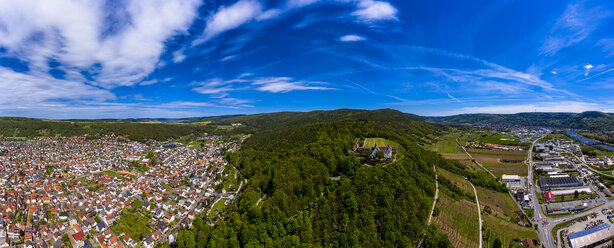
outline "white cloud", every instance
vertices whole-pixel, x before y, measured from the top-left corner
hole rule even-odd
[[[257,86],[256,90],[274,93],[286,93],[291,91],[300,90],[332,90],[333,88],[324,87],[319,85],[324,84],[320,82],[294,81],[292,78],[286,77],[267,77],[265,78],[261,78],[253,81],[252,85]]]
[[[83,83],[73,81],[56,79],[46,74],[40,74],[32,75],[15,72],[6,68],[0,67],[0,100],[0,105],[16,106],[16,105],[29,103],[34,104],[47,102],[59,99],[74,100],[93,100],[97,101],[114,100],[115,96],[111,93],[105,90],[83,84]]]
[[[346,35],[339,38],[339,40],[343,42],[352,42],[361,41],[365,40],[365,38],[361,36],[357,35]]]
[[[323,87],[327,83],[320,82],[300,81],[294,80],[289,77],[268,77],[252,78],[253,74],[249,73],[243,73],[237,78],[229,80],[223,80],[218,78],[212,79],[202,82],[192,83],[198,87],[191,89],[195,92],[208,95],[214,98],[226,98],[229,94],[229,92],[240,90],[254,90],[275,93],[284,93],[297,90],[331,90],[335,88]]]
[[[601,8],[586,9],[581,3],[577,3],[568,5],[564,13],[557,21],[549,33],[540,49],[540,54],[550,55],[554,55],[560,50],[580,42],[587,38],[600,24],[602,20],[611,16],[611,11],[601,9]]]
[[[358,4],[358,9],[351,14],[356,16],[360,19],[367,22],[377,21],[384,20],[396,20],[397,16],[398,10],[388,2],[371,0],[360,0]]]
[[[187,56],[185,55],[183,50],[178,50],[172,53],[173,57],[172,59],[174,63],[178,63],[181,62],[187,58]]]
[[[313,4],[320,1],[321,0],[289,0],[286,2],[286,6],[287,6],[290,8],[295,8],[302,7]]]
[[[236,28],[254,19],[262,13],[262,5],[257,0],[240,0],[231,6],[222,6],[213,14],[207,19],[207,23],[202,37],[196,40],[193,44],[198,44],[208,40],[223,32]]]
[[[148,85],[152,85],[158,83],[158,80],[152,79],[153,80],[148,80],[140,82],[139,85],[144,86]]]
[[[593,67],[593,65],[591,64],[587,64],[584,66],[583,67],[585,71],[584,77],[585,76],[589,76],[587,75],[591,72],[590,71]]]
[[[187,31],[196,16],[197,9],[201,3],[199,0],[165,0],[143,1],[133,0],[120,3],[126,5],[111,9],[102,1],[81,1],[59,0],[39,1],[29,0],[0,1],[0,21],[3,27],[0,31],[0,46],[7,48],[7,55],[16,57],[28,63],[32,71],[47,72],[49,59],[54,59],[61,64],[60,69],[65,70],[70,80],[86,80],[80,75],[80,71],[90,71],[95,81],[90,83],[106,88],[111,88],[119,86],[133,85],[139,82],[154,70],[165,47],[164,42],[173,36]],[[116,10],[121,9],[121,14]]]

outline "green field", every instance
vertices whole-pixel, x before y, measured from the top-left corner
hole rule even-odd
[[[483,214],[482,218],[484,222],[483,227],[484,228],[483,237],[485,240],[483,243],[483,247],[492,247],[494,240],[498,237],[502,241],[503,247],[509,247],[509,244],[516,238],[522,239],[526,238],[533,239],[538,239],[537,235],[534,229],[530,227],[523,227],[511,222],[489,214]]]
[[[525,145],[518,140],[510,136],[504,136],[498,133],[497,133],[490,135],[477,138],[477,140],[484,142],[500,144],[509,145]]]
[[[116,235],[120,235],[122,233],[126,233],[134,240],[138,242],[141,241],[142,234],[150,235],[153,231],[147,226],[148,222],[148,218],[141,215],[137,212],[126,211],[122,211],[120,218],[116,222],[111,228]]]
[[[597,198],[599,194],[595,193],[591,193],[593,194],[579,194],[577,198],[572,194],[570,195],[564,195],[564,197],[563,199],[563,195],[559,195],[555,196],[555,202],[571,201],[578,200],[586,199]]]
[[[212,209],[207,217],[210,221],[217,213],[216,212],[217,209],[217,212],[221,212],[224,208],[225,206],[224,204],[226,200],[227,199],[223,198],[217,202],[212,208]]]
[[[398,144],[396,142],[392,141],[382,138],[366,138],[364,142],[363,148],[364,147],[373,147],[376,143],[378,147],[384,147],[389,145],[394,148],[398,148]]]
[[[479,236],[478,232],[479,228],[478,221],[477,205],[476,203],[463,198],[459,200],[455,200],[440,184],[440,197],[436,205],[438,213],[433,220],[440,231],[446,233],[455,247],[477,247]],[[473,190],[468,181],[461,176],[442,169],[437,169],[438,176],[449,180],[465,192],[473,194]],[[474,221],[466,221],[468,220],[476,220]]]

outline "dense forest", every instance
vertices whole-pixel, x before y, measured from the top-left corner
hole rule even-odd
[[[430,120],[446,124],[480,124],[500,126],[520,125],[525,126],[537,126],[557,128],[574,129],[597,131],[610,131],[614,129],[614,115],[607,113],[591,111],[580,113],[529,113],[507,114],[465,114],[443,117],[429,117]]]
[[[413,116],[390,110],[362,111],[339,110],[335,111],[295,114],[290,118],[282,114],[271,114],[267,117],[242,117],[244,122],[257,127],[258,131],[244,142],[241,151],[228,156],[229,162],[237,166],[248,181],[237,203],[229,206],[225,213],[225,217],[213,226],[196,224],[193,229],[181,231],[177,243],[177,247],[343,247],[415,247],[421,238],[426,235],[424,247],[451,247],[448,237],[437,232],[435,228],[426,225],[435,190],[433,165],[448,169],[465,176],[477,185],[504,191],[502,185],[487,175],[467,172],[463,165],[454,161],[447,161],[437,154],[423,149],[416,142],[427,133],[439,133],[447,127],[426,123]],[[398,150],[399,161],[371,166],[364,165],[357,156],[348,151],[356,141],[366,137],[381,137],[397,142],[401,146]],[[266,118],[279,119],[270,122]],[[332,178],[341,175],[337,181]]]

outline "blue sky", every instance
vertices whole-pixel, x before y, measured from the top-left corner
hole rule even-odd
[[[8,0],[0,2],[0,115],[48,118],[132,118],[184,117],[288,111],[302,111],[347,108],[373,109],[392,108],[411,113],[436,116],[463,113],[509,113],[538,111],[577,112],[592,110],[614,112],[614,1],[489,1],[285,0],[272,1],[258,0],[207,1],[193,0],[74,1],[68,0]]]

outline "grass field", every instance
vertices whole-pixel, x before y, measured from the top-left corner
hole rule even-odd
[[[437,142],[424,148],[438,153],[447,159],[451,159],[456,160],[460,162],[466,166],[470,171],[483,171],[480,167],[473,163],[471,159],[463,150],[461,146],[457,143],[457,139],[463,146],[467,140],[474,138],[472,137],[467,137],[472,134],[461,133],[457,132],[453,132],[437,138]]]
[[[137,212],[126,211],[122,211],[120,218],[111,228],[116,235],[120,235],[122,233],[127,233],[130,237],[136,241],[141,241],[142,234],[150,235],[153,231],[147,227],[148,219]]]
[[[509,145],[525,145],[522,143],[518,140],[510,136],[504,136],[498,133],[496,133],[491,135],[477,138],[477,140],[484,142],[500,144]]]
[[[522,239],[525,238],[534,239],[538,239],[536,232],[532,228],[528,227],[522,227],[515,223],[513,223],[508,220],[504,220],[498,217],[488,214],[483,214],[482,218],[484,222],[483,225],[484,230],[483,234],[484,238],[483,247],[492,247],[494,240],[498,237],[502,241],[503,247],[509,247],[509,245],[513,239],[518,238]]]
[[[586,199],[597,198],[599,194],[595,193],[591,193],[593,194],[579,194],[577,198],[575,198],[573,194],[569,195],[559,195],[555,196],[555,202],[571,201],[578,200]]]
[[[398,144],[396,142],[392,141],[382,138],[366,138],[364,142],[363,148],[364,147],[373,147],[376,143],[378,147],[384,147],[389,145],[394,148],[398,148]]]
[[[482,163],[482,165],[483,165],[493,172],[493,174],[494,174],[500,178],[502,174],[512,174],[522,176],[527,176],[528,172],[528,168],[526,164],[519,164],[497,163]]]
[[[217,202],[212,208],[212,209],[207,217],[210,221],[217,213],[217,212],[221,212],[225,206],[224,204],[226,200],[227,199],[223,198]]]

